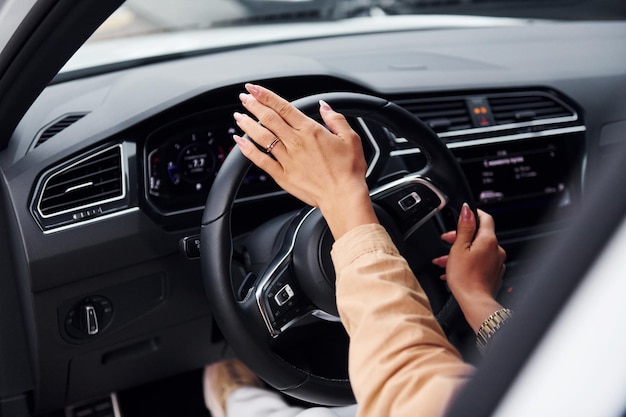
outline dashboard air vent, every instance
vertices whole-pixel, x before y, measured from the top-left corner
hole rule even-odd
[[[124,199],[125,193],[121,146],[115,146],[82,159],[75,163],[51,175],[44,184],[38,206],[39,213],[44,218],[70,212],[80,212],[82,217],[91,213],[87,208],[99,206],[108,202]]]
[[[543,130],[557,126],[570,126],[578,121],[578,115],[575,110],[554,94],[544,91],[530,91],[478,94],[432,98],[397,99],[397,104],[417,116],[436,132],[440,138],[450,141],[465,141],[470,135],[474,138],[507,134],[526,133],[530,131]]]
[[[574,113],[556,100],[548,95],[533,94],[523,94],[519,95],[514,95],[494,96],[488,98],[495,124],[499,125],[545,119],[550,119],[566,117],[572,117]]]
[[[397,103],[418,117],[437,133],[451,131],[468,129],[472,128],[472,120],[469,113],[465,99],[435,99],[431,100],[427,99],[426,100],[402,101]]]
[[[36,147],[44,143],[51,138],[76,122],[86,115],[88,113],[82,112],[84,113],[75,113],[67,114],[63,116],[41,130],[40,134],[37,136],[34,147]]]

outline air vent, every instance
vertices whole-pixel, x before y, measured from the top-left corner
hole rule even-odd
[[[397,103],[418,117],[437,133],[459,130],[463,130],[472,128],[472,121],[468,111],[465,99],[451,99],[447,100],[428,100],[402,101]]]
[[[67,213],[71,213],[75,221],[101,214],[106,210],[105,204],[125,198],[124,171],[122,160],[121,144],[82,159],[75,163],[53,174],[45,181],[38,205],[38,211],[43,219]]]
[[[496,125],[524,122],[535,120],[550,119],[554,119],[574,116],[575,113],[553,98],[547,95],[539,94],[530,94],[526,95],[512,95],[494,96],[488,98],[489,103],[493,116]]]
[[[44,143],[51,138],[73,124],[79,120],[88,113],[75,113],[67,114],[58,119],[54,122],[42,129],[39,135],[37,136],[34,147],[35,148]]]
[[[438,134],[440,138],[444,138],[448,141],[464,141],[470,135],[490,136],[501,135],[505,132],[510,134],[519,133],[526,133],[530,130],[547,129],[550,125],[571,126],[578,121],[578,116],[575,111],[555,96],[546,92],[538,91],[499,93],[404,100],[397,100],[398,104],[414,114],[422,120]]]

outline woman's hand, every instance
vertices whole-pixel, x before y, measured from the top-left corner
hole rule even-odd
[[[502,284],[502,278],[505,271],[505,264],[506,254],[503,248],[499,246],[495,233],[493,218],[483,211],[478,211],[480,226],[477,232],[474,214],[466,204],[462,208],[456,232],[449,232],[443,235],[442,239],[452,245],[449,255],[434,259],[433,263],[446,269],[446,273],[442,276],[447,282],[452,293],[457,300],[469,324],[476,332],[486,318],[503,307],[494,299]]]
[[[363,153],[360,137],[351,128],[343,115],[333,111],[326,102],[320,102],[320,114],[328,129],[302,113],[288,102],[269,90],[256,85],[245,84],[249,94],[241,93],[240,99],[244,107],[257,118],[260,123],[246,115],[238,113],[233,114],[237,124],[258,146],[240,136],[233,136],[243,154],[272,177],[285,190],[304,202],[320,209],[336,239],[352,228],[364,224],[377,222],[370,199],[365,177],[367,166]]]

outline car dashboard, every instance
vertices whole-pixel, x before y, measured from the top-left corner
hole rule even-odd
[[[447,145],[464,170],[479,208],[494,215],[499,239],[509,254],[505,287],[512,298],[523,283],[526,250],[563,230],[585,195],[585,182],[603,165],[626,131],[626,69],[622,55],[626,47],[626,24],[612,22],[529,22],[508,27],[377,32],[256,45],[136,65],[111,71],[62,74],[45,89],[18,126],[8,148],[1,153],[4,223],[17,280],[13,293],[26,330],[16,333],[15,345],[30,353],[23,363],[34,371],[37,412],[43,412],[203,366],[228,354],[228,347],[211,315],[198,261],[202,245],[198,238],[203,207],[216,174],[233,147],[232,134],[238,132],[231,113],[243,110],[237,98],[246,81],[262,84],[291,100],[319,92],[348,91],[379,96],[399,104],[427,123]],[[244,235],[276,215],[299,209],[303,205],[285,193],[262,171],[251,167],[242,184],[234,206],[233,236]],[[419,150],[387,129],[365,119],[351,119],[351,123],[362,139],[369,170],[377,178],[394,178],[419,170],[424,163]]]

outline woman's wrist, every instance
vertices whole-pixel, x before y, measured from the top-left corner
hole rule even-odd
[[[484,354],[493,338],[502,326],[506,324],[511,317],[512,319],[513,313],[511,309],[503,308],[496,311],[485,320],[480,327],[476,335],[476,344],[479,351]]]
[[[512,311],[504,307],[489,294],[480,294],[472,298],[470,296],[464,297],[459,297],[458,301],[466,320],[476,335],[476,344],[479,351],[484,354],[493,337],[496,333],[512,316]]]
[[[465,294],[462,296],[455,296],[464,315],[466,320],[474,332],[477,333],[485,320],[495,312],[502,309],[503,307],[494,297],[489,294],[477,294],[473,296],[469,294]]]
[[[359,226],[366,224],[379,223],[372,205],[367,187],[365,186],[359,190],[360,187],[356,187],[334,198],[327,199],[325,204],[320,204],[320,209],[335,239],[336,240],[349,231]]]

